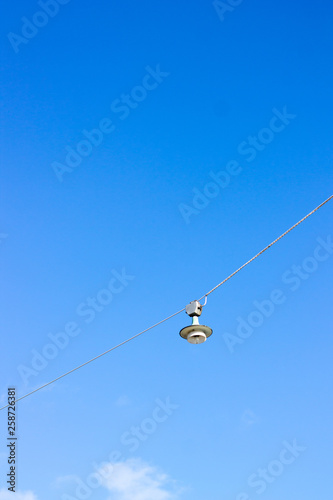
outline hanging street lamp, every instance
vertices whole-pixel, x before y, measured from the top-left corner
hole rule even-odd
[[[198,318],[202,312],[202,304],[197,300],[191,302],[187,305],[185,309],[187,314],[192,318],[192,325],[185,327],[179,332],[181,337],[185,339],[192,344],[200,344],[206,341],[208,337],[212,334],[212,329],[209,327],[204,325],[200,325]]]

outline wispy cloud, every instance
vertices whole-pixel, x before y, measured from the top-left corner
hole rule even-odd
[[[15,500],[37,500],[37,499],[36,495],[32,492],[30,491],[26,491],[28,492],[15,492],[14,494]],[[3,490],[0,490],[0,500],[13,500],[13,493],[5,489],[1,489]]]
[[[157,468],[146,463],[140,459],[137,458],[133,459],[129,459],[121,463],[113,464],[113,470],[109,477],[103,480],[103,486],[112,493],[112,497],[108,500],[174,500],[179,497],[180,490],[172,479],[166,474],[158,470]]]

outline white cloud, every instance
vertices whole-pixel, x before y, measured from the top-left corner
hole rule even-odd
[[[178,496],[179,491],[177,492],[175,486],[175,482],[169,478],[166,474],[159,472],[156,467],[151,466],[140,459],[129,459],[124,462],[113,464],[113,469],[111,474],[107,478],[103,480],[103,486],[109,490],[113,494],[110,500],[175,500]]]
[[[34,493],[30,491],[26,492],[16,492],[14,493],[6,489],[2,489],[1,491],[0,489],[0,500],[13,500],[14,497],[15,499],[16,500],[37,500],[37,498]]]

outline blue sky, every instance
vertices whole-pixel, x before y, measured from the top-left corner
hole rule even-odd
[[[1,25],[3,62],[2,135],[2,204],[0,234],[2,277],[1,404],[6,404],[8,386],[20,397],[196,300],[332,194],[332,11],[331,2],[243,1],[175,3],[125,2],[113,4],[58,0],[24,1],[4,4]],[[98,500],[252,500],[258,497],[276,500],[327,498],[333,493],[329,477],[332,467],[332,317],[332,201],[209,297],[200,321],[214,329],[212,338],[196,347],[179,338],[178,331],[191,322],[184,313],[17,404],[17,500],[93,499]],[[0,500],[12,498],[8,488],[7,412],[1,411]]]

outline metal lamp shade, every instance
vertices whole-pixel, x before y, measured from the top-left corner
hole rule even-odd
[[[194,344],[200,344],[206,341],[206,339],[212,334],[212,330],[210,327],[203,325],[197,324],[193,324],[184,328],[180,331],[180,336],[188,341],[189,343]]]

